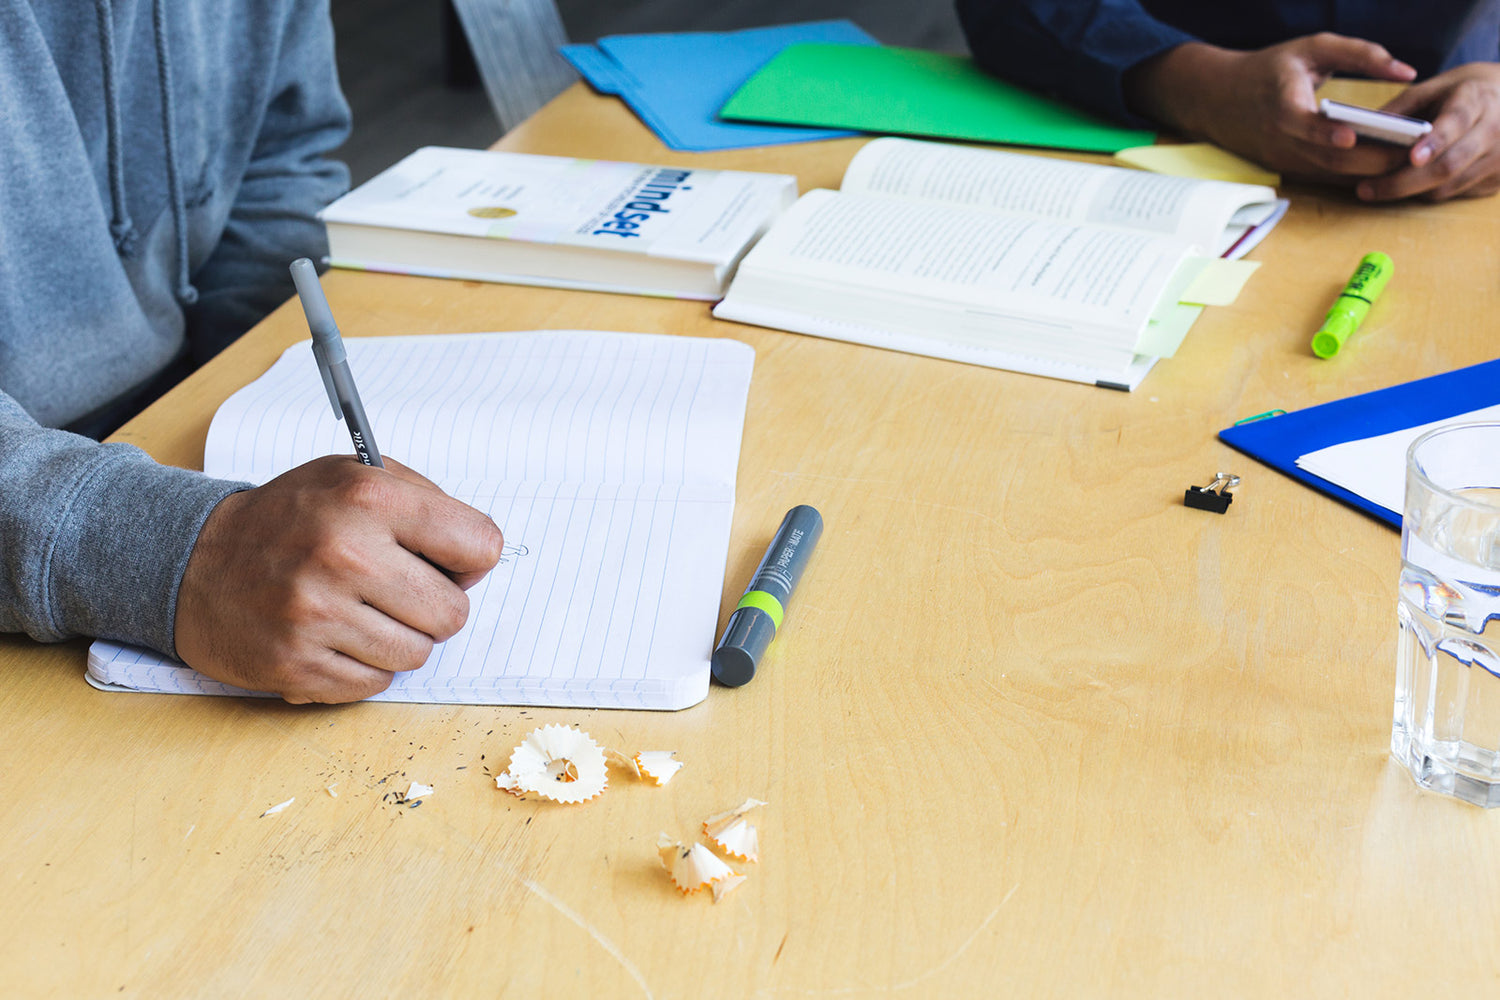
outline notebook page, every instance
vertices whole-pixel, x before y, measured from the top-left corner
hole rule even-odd
[[[744,410],[712,404],[744,394],[753,355],[747,346],[727,341],[634,334],[558,331],[345,339],[349,362],[380,450],[442,484],[463,481],[733,483]],[[270,370],[227,400],[213,418],[205,448],[205,471],[213,475],[262,483],[317,456],[352,453],[347,427],[334,416],[311,353],[309,341],[288,348]]]
[[[349,340],[349,353],[381,445],[389,453],[375,406],[400,410],[426,434],[408,433],[409,443],[427,442],[426,460],[445,490],[491,515],[506,533],[501,564],[469,592],[472,611],[462,631],[436,649],[422,669],[401,675],[375,700],[677,709],[705,697],[733,506],[734,481],[753,351],[736,342],[667,337],[567,333]],[[225,404],[209,434],[230,474],[260,479],[323,451],[349,452],[347,430],[334,423],[341,440],[330,448],[315,410],[330,408],[305,345],[297,345],[263,378]],[[246,694],[149,653],[98,641],[91,650],[89,676],[95,684],[177,693]],[[463,467],[516,472],[516,479],[458,479],[446,474]],[[281,368],[290,358],[313,371],[311,381]]]

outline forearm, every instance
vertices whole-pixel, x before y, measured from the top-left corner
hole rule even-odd
[[[1126,71],[1122,78],[1122,90],[1126,104],[1132,112],[1179,135],[1211,139],[1224,102],[1217,84],[1230,78],[1230,70],[1237,53],[1199,41],[1188,41],[1146,60]],[[1248,94],[1241,97],[1248,104]]]
[[[0,631],[23,632],[47,642],[82,634],[142,644],[174,656],[173,625],[181,576],[204,519],[222,498],[244,486],[206,478],[203,474],[159,466],[137,449],[123,444],[100,444],[79,436],[39,427],[8,397],[0,393]]]
[[[957,9],[976,62],[989,73],[1062,98],[1113,119],[1134,122],[1139,120],[1124,98],[1123,77],[1130,68],[1194,38],[1190,35],[1150,16],[1136,0],[1027,0],[1013,3],[1002,0],[958,0]]]

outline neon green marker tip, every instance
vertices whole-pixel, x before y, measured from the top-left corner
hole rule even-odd
[[[1392,275],[1394,266],[1390,257],[1381,252],[1372,252],[1363,257],[1347,284],[1328,312],[1322,326],[1313,337],[1311,345],[1314,354],[1325,359],[1337,354],[1347,338],[1355,332]]]

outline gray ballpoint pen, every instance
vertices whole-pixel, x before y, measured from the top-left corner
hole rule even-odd
[[[313,339],[312,348],[336,418],[346,420],[357,457],[363,464],[380,468],[384,467],[349,367],[345,349],[313,264],[309,258],[299,258],[290,264],[290,271]]]

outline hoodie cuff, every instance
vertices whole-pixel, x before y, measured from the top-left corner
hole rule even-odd
[[[182,577],[203,524],[221,499],[252,484],[215,479],[198,472],[133,460],[121,453],[115,461],[99,464],[80,485],[56,535],[57,541],[45,572],[52,615],[64,633],[82,634],[145,646],[175,658],[175,616]]]

